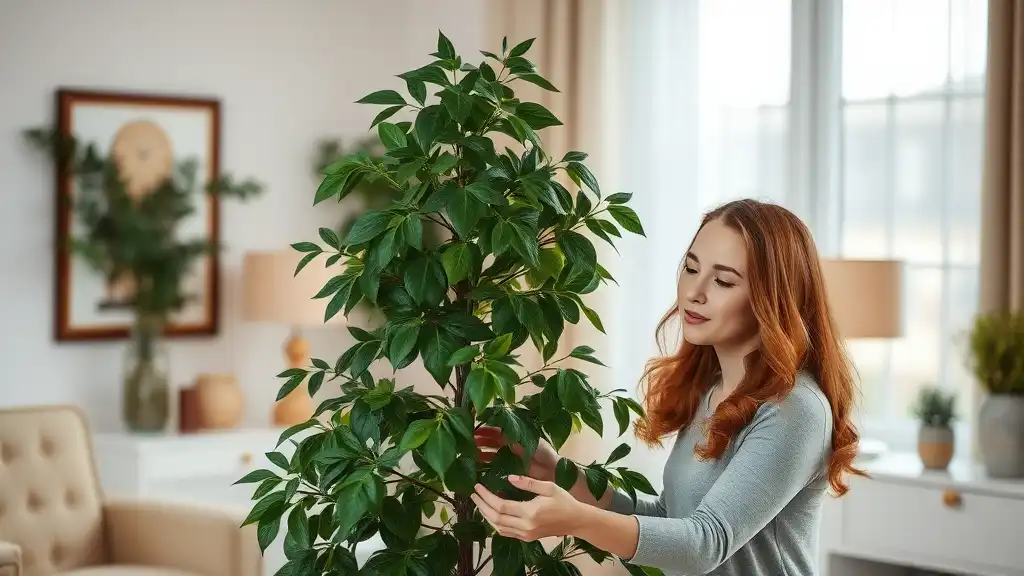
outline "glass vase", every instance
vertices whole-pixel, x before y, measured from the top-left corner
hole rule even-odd
[[[152,316],[140,315],[135,320],[125,352],[123,380],[123,413],[125,425],[129,431],[141,433],[157,433],[165,431],[169,420],[170,389],[167,351],[163,336],[165,324],[161,318]]]

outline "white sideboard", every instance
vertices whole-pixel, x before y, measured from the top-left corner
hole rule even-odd
[[[851,482],[851,491],[841,499],[826,497],[820,542],[822,576],[906,576],[922,574],[965,574],[983,576],[1024,576],[1024,481],[988,479],[980,466],[966,461],[954,462],[946,472],[926,471],[915,453],[883,454],[859,464],[872,478],[854,478]]]
[[[276,429],[240,429],[230,431],[159,435],[95,434],[94,443],[101,484],[105,493],[113,497],[122,496],[211,505],[235,510],[244,515],[253,507],[251,497],[256,484],[231,485],[250,471],[261,468],[276,469],[266,458],[265,453],[274,451],[282,430]],[[264,575],[271,576],[285,563],[282,532],[265,553]],[[384,545],[377,538],[360,544],[357,554],[360,564],[374,551]],[[286,442],[276,449],[290,457],[291,442]]]

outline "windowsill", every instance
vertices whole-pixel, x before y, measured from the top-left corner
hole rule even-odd
[[[887,452],[916,452],[919,423],[915,420],[909,418],[897,421],[866,420],[859,424],[863,455],[868,457]],[[955,457],[967,457],[972,453],[971,444],[971,427],[962,422],[956,422],[953,426],[955,441]]]

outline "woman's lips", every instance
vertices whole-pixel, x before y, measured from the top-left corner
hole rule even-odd
[[[707,318],[694,312],[687,310],[684,313],[684,321],[688,324],[694,325],[703,323],[709,320]]]

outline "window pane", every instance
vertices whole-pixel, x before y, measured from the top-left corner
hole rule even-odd
[[[940,92],[946,87],[950,72],[950,37],[951,33],[950,0],[844,0],[842,7],[842,19],[843,97],[849,100],[876,99],[891,95],[904,96]],[[973,21],[961,19],[966,25]]]
[[[948,0],[894,0],[893,26],[894,53],[889,56],[894,59],[893,82],[893,92],[899,96],[941,91],[946,84],[949,67],[949,23]]]
[[[890,366],[891,346],[888,341],[871,339],[847,340],[847,346],[860,390],[861,398],[857,398],[859,410],[866,414],[877,417],[885,415],[888,390],[891,381],[890,374]]]
[[[699,0],[699,47],[700,69],[698,84],[702,105],[741,107],[785,104],[789,99],[791,35],[791,0]]]
[[[978,264],[980,256],[980,242],[982,166],[984,121],[984,99],[978,96],[951,101],[950,154],[951,161],[947,166],[949,193],[947,197],[949,261],[959,264]]]
[[[959,91],[981,92],[984,88],[984,79],[987,57],[987,0],[952,0],[951,11],[951,59],[950,66],[952,89]]]
[[[848,258],[884,258],[889,256],[888,251],[889,224],[888,211],[889,185],[887,176],[889,169],[888,139],[889,131],[888,108],[885,104],[848,106],[843,111],[843,159],[842,230],[841,255]]]
[[[908,418],[910,409],[918,389],[923,385],[939,385],[941,362],[941,341],[946,337],[941,332],[943,277],[942,269],[937,267],[922,267],[907,265],[904,270],[903,301],[904,337],[892,342],[892,378],[889,383],[891,390],[888,403],[890,418]]]
[[[940,264],[942,260],[942,200],[945,186],[943,148],[944,128],[944,101],[913,101],[895,104],[894,115],[893,188],[892,195],[893,207],[894,257],[919,263]]]
[[[966,409],[967,396],[974,381],[966,364],[967,332],[971,327],[979,296],[979,268],[971,266],[951,268],[946,279],[948,294],[946,301],[946,316],[949,328],[945,351],[946,386],[959,392],[958,404],[961,410]],[[965,415],[962,410],[959,415]]]
[[[842,94],[845,99],[862,99],[881,98],[890,94],[894,44],[892,24],[894,13],[892,0],[843,0],[842,9]]]

